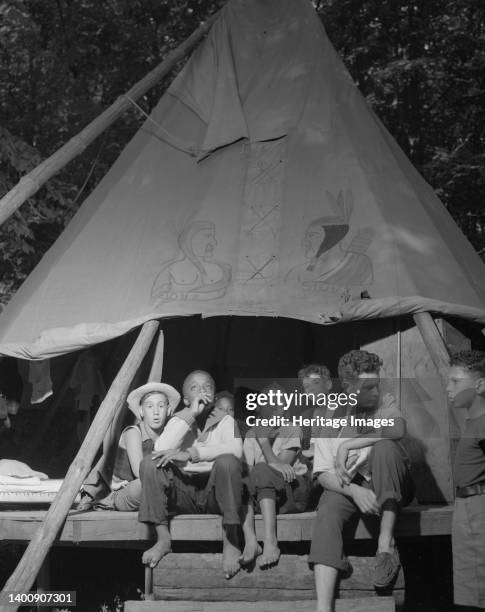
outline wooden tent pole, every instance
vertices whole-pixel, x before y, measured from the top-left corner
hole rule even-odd
[[[443,382],[446,383],[447,379],[449,364],[449,352],[443,339],[434,321],[429,312],[418,313],[413,315],[414,320],[433,362],[436,367]]]
[[[160,382],[162,377],[163,368],[164,346],[164,334],[162,329],[159,334],[152,364],[148,379],[148,382]]]
[[[96,415],[86,436],[75,458],[68,471],[61,488],[38,530],[25,551],[18,565],[4,587],[5,591],[28,591],[32,586],[45,558],[63,523],[88,471],[110,423],[124,401],[130,384],[135,374],[148,350],[159,325],[158,321],[150,321],[144,324],[137,339],[123,365],[114,380]],[[11,612],[18,609],[18,606],[0,606],[0,612]]]
[[[201,25],[163,61],[136,84],[125,94],[121,96],[95,119],[53,154],[21,179],[0,201],[0,226],[4,223],[24,202],[38,191],[43,184],[79,154],[105,130],[124,112],[133,105],[130,100],[137,100],[142,96],[163,77],[168,74],[177,63],[187,55],[209,30],[219,14],[217,12]]]

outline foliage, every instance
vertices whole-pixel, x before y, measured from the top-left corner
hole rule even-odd
[[[376,0],[313,0],[331,38],[366,97],[409,157],[433,186],[474,246],[485,255],[485,214],[483,207],[485,192],[485,8],[482,0],[394,0],[390,3]],[[147,72],[194,30],[200,22],[222,5],[224,0],[0,0],[0,194],[13,186],[23,174],[62,145]],[[0,302],[5,302],[51,244],[85,198],[103,176],[143,120],[135,109],[124,114],[109,131],[51,181],[0,229],[0,243],[4,256],[0,268]],[[139,102],[148,113],[174,75],[170,75]]]

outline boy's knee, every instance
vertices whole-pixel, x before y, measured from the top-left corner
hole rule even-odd
[[[382,439],[375,444],[372,451],[373,457],[383,458],[388,459],[394,457],[402,458],[402,454],[398,445],[394,440]]]
[[[250,478],[254,480],[256,479],[258,480],[262,478],[266,479],[269,475],[273,474],[271,473],[272,468],[268,464],[264,463],[258,463],[251,467]]]
[[[231,454],[225,454],[217,457],[214,462],[214,466],[218,472],[222,471],[228,473],[241,473],[241,463],[238,458]]]

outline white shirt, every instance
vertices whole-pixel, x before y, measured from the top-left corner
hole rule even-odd
[[[325,472],[335,473],[335,461],[338,448],[344,442],[356,438],[355,428],[345,427],[336,433],[335,430],[329,430],[327,437],[319,437],[312,439],[314,445],[314,465],[313,470],[314,474]],[[361,474],[369,482],[371,478],[368,462],[370,453],[373,445],[349,451],[348,458],[353,460],[356,456],[356,461],[348,472],[353,476],[357,473]],[[395,400],[390,394],[386,394],[383,398],[382,403],[374,413],[369,414],[367,418],[402,418],[402,414]],[[355,434],[351,437],[341,437],[346,433],[351,433]]]
[[[231,454],[240,459],[242,458],[243,450],[242,440],[236,422],[232,416],[226,415],[216,422],[205,427],[203,432],[198,429],[195,420],[186,408],[172,417],[155,443],[154,448],[155,452],[171,449],[190,452],[191,460],[182,469],[188,472],[206,472],[211,470],[214,460],[219,456],[225,454]]]

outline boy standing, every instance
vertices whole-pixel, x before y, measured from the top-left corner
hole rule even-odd
[[[399,508],[409,503],[414,495],[414,490],[403,452],[397,442],[405,434],[405,423],[396,407],[387,398],[386,417],[394,418],[394,425],[366,433],[361,433],[349,427],[329,431],[325,437],[320,436],[315,439],[314,473],[324,488],[319,504],[312,539],[309,561],[314,567],[318,603],[316,612],[334,612],[334,592],[339,571],[348,572],[349,566],[343,550],[343,526],[357,513],[381,515],[380,528],[374,575],[374,585],[383,588],[391,585],[399,570],[400,565],[394,540],[394,529]],[[379,415],[380,403],[379,372],[382,362],[378,356],[369,352],[356,350],[345,354],[339,361],[338,371],[341,384],[347,394],[356,393],[358,403],[350,409],[347,416],[366,417],[374,418]]]
[[[451,357],[447,388],[448,396],[454,408],[467,410],[467,418],[463,434],[457,446],[454,464],[454,483],[456,487],[456,495],[452,531],[454,602],[459,605],[485,609],[485,352],[477,351],[462,351]]]

